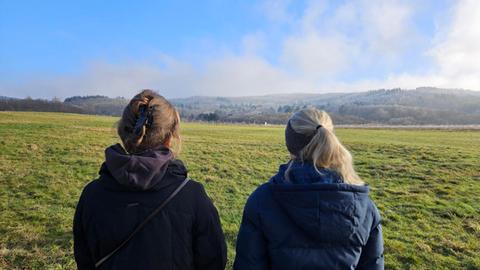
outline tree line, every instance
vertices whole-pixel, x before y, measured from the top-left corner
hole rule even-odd
[[[356,93],[272,95],[268,96],[231,98],[225,97],[194,97],[170,100],[178,109],[183,120],[190,121],[223,122],[235,123],[284,124],[293,112],[312,106],[329,112],[336,124],[423,125],[480,125],[480,92],[430,88],[421,88],[414,90],[386,89]],[[111,98],[106,96],[76,96],[68,98],[63,101],[56,99],[48,100],[27,98],[19,99],[0,97],[0,110],[19,111],[45,111],[120,116],[129,101],[122,97]]]

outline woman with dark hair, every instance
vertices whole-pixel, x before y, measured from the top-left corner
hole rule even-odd
[[[78,269],[202,269],[209,270],[224,269],[226,264],[226,246],[217,211],[201,184],[187,178],[187,170],[181,161],[175,158],[174,143],[179,147],[179,128],[180,120],[178,112],[165,98],[150,90],[144,90],[133,98],[125,109],[118,126],[118,133],[123,145],[119,144],[108,147],[105,151],[105,160],[99,172],[99,178],[91,182],[84,188],[76,209],[73,228],[74,238],[74,253]]]
[[[368,196],[369,189],[355,172],[351,155],[334,134],[332,121],[327,113],[312,108],[299,111],[289,119],[285,130],[286,146],[291,155],[291,159],[287,164],[281,165],[277,174],[271,178],[269,182],[262,185],[250,196],[246,204],[236,246],[237,251],[234,266],[234,270],[311,270],[363,269],[368,270],[379,270],[384,268],[382,231],[379,212]]]

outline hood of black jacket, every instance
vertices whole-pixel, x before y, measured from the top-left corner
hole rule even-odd
[[[120,144],[116,144],[109,147],[105,150],[105,161],[100,171],[101,176],[107,174],[117,182],[121,186],[125,189],[132,190],[149,190],[153,188],[157,189],[162,186],[169,185],[163,180],[167,174],[172,174],[184,179],[187,174],[186,169],[180,161],[174,159],[173,154],[168,148],[163,147],[147,150],[140,153],[132,154],[127,153]]]
[[[289,174],[289,180],[285,179],[285,174],[288,164],[281,165],[279,171],[270,181],[272,193],[276,202],[280,205],[283,210],[298,227],[310,237],[321,242],[348,242],[355,241],[355,230],[358,225],[358,217],[365,215],[366,208],[368,194],[369,190],[368,186],[360,186],[347,184],[343,183],[337,174],[327,169],[320,169],[320,174],[314,170],[312,165],[307,163],[304,164],[294,163]]]

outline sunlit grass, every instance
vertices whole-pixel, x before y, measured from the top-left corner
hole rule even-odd
[[[337,133],[354,155],[356,167],[360,174],[372,187],[372,196],[383,216],[387,269],[480,269],[480,202],[480,131],[386,130],[338,129]],[[22,113],[0,112],[0,269],[74,269],[71,228],[73,213],[82,187],[96,177],[103,158],[104,148],[118,141],[114,128],[117,118],[109,117],[46,113]],[[203,183],[220,213],[229,248],[229,269],[234,255],[234,245],[246,197],[261,183],[266,182],[289,157],[283,143],[283,127],[241,126],[183,123],[182,134],[184,141],[180,157],[187,165],[191,177]]]

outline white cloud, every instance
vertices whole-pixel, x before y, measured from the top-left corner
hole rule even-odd
[[[319,24],[319,20],[322,15],[326,12],[327,6],[327,1],[319,0],[309,0],[305,8],[302,17],[300,18],[301,28],[302,26],[304,32],[311,33],[315,33]]]
[[[272,93],[291,93],[299,90],[308,91],[314,87],[307,81],[295,78],[270,64],[262,58],[252,55],[227,55],[211,60],[201,69],[196,69],[188,63],[169,57],[158,58],[155,63],[124,63],[120,65],[116,65],[103,62],[98,62],[88,65],[83,73],[75,75],[35,78],[22,85],[4,85],[0,87],[1,95],[16,96],[21,92],[25,96],[41,97],[46,98],[54,96],[64,98],[73,95],[102,95],[131,97],[140,89],[148,88],[157,90],[167,97],[184,97],[194,95],[222,95],[235,96],[254,95]]]
[[[472,0],[461,0],[456,3],[452,10],[452,20],[439,26],[433,47],[426,53],[431,56],[435,65],[429,73],[423,74],[406,73],[402,74],[393,74],[383,81],[375,82],[374,85],[384,84],[395,85],[398,87],[415,87],[423,85],[450,88],[461,88],[475,90],[480,90],[480,53],[480,19],[480,1]]]
[[[239,96],[246,95],[253,95],[281,92],[279,93],[293,92],[300,88],[306,90],[305,82],[293,78],[288,74],[279,69],[274,67],[262,58],[251,56],[229,56],[213,61],[207,65],[207,68],[199,82],[199,89],[203,94],[224,95],[226,94]]]
[[[283,63],[290,69],[296,70],[296,76],[303,76],[307,79],[311,80],[326,79],[333,77],[347,67],[350,61],[354,47],[349,44],[341,37],[332,36],[328,37],[322,37],[317,34],[314,33],[299,37],[291,37],[286,40],[284,44],[284,48],[282,56]]]
[[[480,90],[480,40],[480,1],[472,0],[459,0],[452,7],[453,18],[439,25],[435,37],[420,36],[413,21],[415,2],[392,0],[383,1],[377,0],[346,2],[335,10],[332,17],[327,19],[326,30],[318,26],[319,18],[325,14],[325,3],[317,0],[318,5],[308,12],[300,20],[306,34],[297,35],[286,38],[282,56],[286,63],[295,67],[310,80],[315,76],[323,80],[315,82],[315,90],[325,89],[329,91],[354,91],[381,88],[413,88],[421,86],[431,86]],[[409,59],[402,59],[407,51],[418,49],[417,44],[429,40],[432,47],[428,50],[420,53],[435,64],[427,72],[417,73],[406,71],[395,73],[390,72],[385,78],[366,78],[351,82],[335,81],[335,76],[351,68],[365,68],[371,65],[380,65],[386,69]],[[356,30],[352,36],[352,29]]]
[[[468,77],[476,77],[477,87],[480,87],[480,9],[480,1],[472,0],[459,1],[454,13],[453,21],[446,32],[443,37],[439,37],[439,42],[433,48],[430,53],[437,60],[440,75],[448,77],[452,79],[457,78],[464,80],[469,81]]]
[[[281,58],[286,70],[295,70],[307,78],[315,81],[324,80],[335,80],[337,76],[350,70],[361,69],[368,69],[368,66],[377,66],[388,68],[399,61],[406,50],[412,48],[416,44],[418,35],[412,22],[412,3],[393,0],[385,1],[368,1],[346,2],[338,7],[332,12],[328,13],[328,1],[309,1],[303,14],[294,25],[298,28],[298,32],[285,38]]]
[[[246,35],[242,38],[242,45],[245,53],[249,55],[254,55],[259,53],[263,51],[266,47],[266,41],[265,34],[259,31],[254,33]]]
[[[412,24],[412,8],[406,1],[388,0],[372,0],[368,1],[363,1],[359,8],[363,10],[361,18],[364,25],[365,39],[369,44],[370,50],[379,54],[394,55],[406,47],[416,37],[415,28]]]
[[[292,22],[294,28],[298,29],[295,33],[284,38],[280,58],[281,68],[313,84],[322,80],[333,80],[336,75],[348,68],[349,65],[358,50],[358,45],[350,42],[348,37],[343,33],[334,27],[326,27],[322,24],[326,15],[328,5],[327,1],[312,1],[307,2],[305,9],[301,17],[297,18],[297,22]],[[316,89],[310,89],[311,92]]]
[[[291,2],[291,0],[264,0],[260,6],[260,11],[270,20],[277,23],[288,22],[293,19],[292,15],[288,12],[288,7]]]

